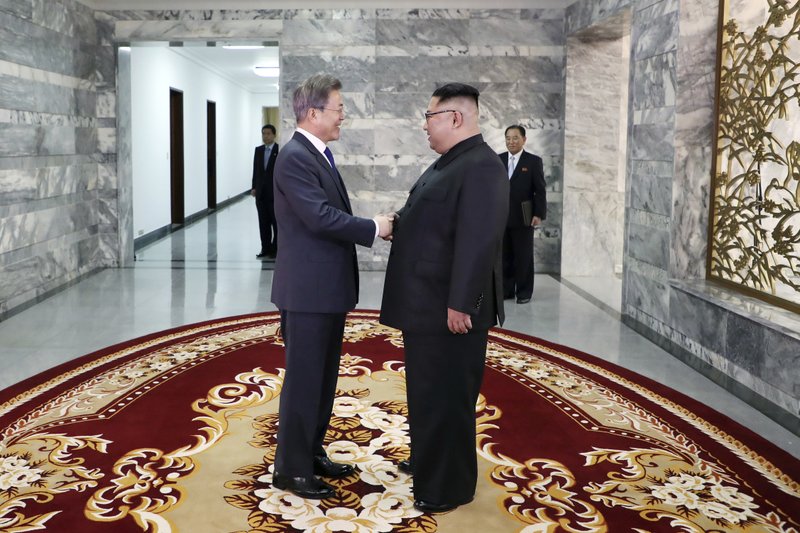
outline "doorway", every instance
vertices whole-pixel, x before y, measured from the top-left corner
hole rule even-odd
[[[183,121],[184,115],[183,92],[176,89],[170,88],[170,183],[171,205],[171,221],[172,225],[184,223],[184,130]]]
[[[217,164],[216,159],[216,103],[209,100],[207,104],[206,142],[207,146],[207,206],[209,210],[214,210],[217,206],[216,195],[216,168]]]

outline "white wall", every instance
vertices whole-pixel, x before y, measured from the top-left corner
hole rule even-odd
[[[134,236],[138,237],[170,224],[169,98],[170,88],[184,92],[184,216],[204,210],[207,206],[206,165],[206,101],[216,101],[217,135],[217,203],[250,189],[253,148],[260,143],[261,106],[278,106],[278,95],[252,94],[239,86],[164,47],[133,47],[131,51],[133,211]]]

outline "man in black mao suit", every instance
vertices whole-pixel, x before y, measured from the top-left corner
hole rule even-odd
[[[251,191],[251,195],[255,197],[258,214],[261,248],[257,258],[263,258],[275,255],[277,248],[277,224],[275,219],[273,193],[273,177],[275,161],[277,157],[279,146],[275,143],[276,129],[272,124],[265,124],[261,130],[263,144],[255,148]]]
[[[508,183],[503,166],[481,136],[478,124],[478,91],[472,86],[453,82],[437,89],[430,100],[423,128],[427,133],[430,147],[442,156],[426,170],[411,189],[405,206],[397,213],[386,274],[380,322],[403,331],[411,445],[411,459],[400,463],[399,468],[413,475],[414,505],[419,510],[432,513],[448,511],[473,499],[477,481],[475,407],[482,381],[489,328],[503,319],[501,245],[508,208]]]
[[[515,297],[518,304],[528,303],[532,297],[534,281],[533,229],[541,224],[546,217],[546,193],[542,158],[523,150],[526,139],[524,126],[516,125],[506,128],[505,135],[507,151],[499,155],[508,172],[510,187],[508,219],[504,236],[503,253],[504,297],[510,299]]]
[[[280,235],[272,288],[272,301],[280,311],[282,336],[285,344],[286,368],[280,399],[276,457],[272,483],[275,488],[290,491],[304,498],[323,499],[334,494],[334,487],[314,476],[345,477],[354,471],[353,466],[330,461],[322,445],[330,419],[336,387],[346,313],[356,306],[358,295],[358,268],[355,244],[371,247],[377,236],[386,237],[391,233],[391,217],[381,215],[371,219],[353,216],[347,192],[326,143],[339,138],[344,112],[339,80],[327,75],[315,75],[303,82],[294,92],[293,105],[298,127],[291,140],[285,144],[277,158],[274,177],[275,209]]]

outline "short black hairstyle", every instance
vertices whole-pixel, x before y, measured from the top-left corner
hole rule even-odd
[[[467,84],[454,82],[452,83],[448,83],[439,87],[433,92],[432,97],[439,97],[439,104],[458,97],[465,97],[472,98],[478,107],[479,96],[480,94],[477,88]]]
[[[265,124],[261,129],[262,134],[265,129],[269,129],[272,133],[276,135],[277,133],[275,126],[271,124]]]
[[[509,130],[513,129],[517,129],[520,133],[523,138],[527,137],[526,136],[526,132],[524,127],[520,125],[516,124],[518,125],[512,125],[506,128],[504,135],[507,135]]]

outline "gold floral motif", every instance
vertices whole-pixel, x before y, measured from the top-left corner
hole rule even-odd
[[[584,489],[593,495],[591,499],[611,507],[617,506],[636,511],[645,519],[651,521],[664,521],[676,530],[690,532],[723,531],[757,533],[785,533],[798,531],[772,511],[765,515],[758,512],[759,507],[751,496],[743,492],[737,481],[712,464],[663,450],[649,449],[615,450],[598,449],[583,454],[586,458],[586,466],[593,466],[606,462],[620,467],[608,474],[608,481],[601,483],[591,483]]]
[[[21,439],[0,454],[0,531],[19,532],[33,531],[45,529],[47,523],[59,511],[34,514],[24,512],[28,507],[52,501],[57,494],[68,492],[82,492],[95,487],[103,475],[99,469],[86,468],[84,459],[73,455],[78,450],[92,450],[98,453],[107,453],[107,445],[110,441],[94,436],[72,437],[61,434],[37,434]]]
[[[157,449],[139,449],[130,451],[118,460],[113,467],[114,477],[110,478],[107,484],[96,491],[87,503],[85,511],[88,518],[102,522],[114,522],[130,516],[142,529],[169,530],[169,525],[161,514],[178,504],[182,496],[180,480],[194,470],[193,457],[215,445],[228,431],[228,421],[247,409],[273,400],[279,393],[282,383],[283,369],[277,376],[257,369],[237,375],[235,383],[229,383],[213,387],[205,399],[195,401],[192,407],[194,411],[201,414],[195,420],[202,423],[200,435],[194,435],[195,442],[167,453]]]
[[[766,21],[749,33],[732,18],[726,20],[722,34],[718,95],[718,122],[711,222],[713,237],[710,246],[709,276],[746,288],[756,294],[796,310],[800,307],[800,143],[792,121],[797,122],[800,102],[800,82],[797,77],[800,66],[797,43],[800,33],[800,3],[779,0],[758,3],[768,11]],[[730,4],[725,0],[725,17],[729,17]]]
[[[780,490],[796,498],[800,498],[800,482],[795,480],[754,450],[713,424],[671,400],[654,392],[639,384],[622,377],[598,365],[538,343],[510,336],[501,332],[490,332],[490,339],[502,340],[512,345],[519,345],[531,350],[543,352],[557,360],[564,361],[610,380],[627,390],[657,404],[701,431],[727,448]],[[495,347],[490,343],[487,360],[500,357],[509,349],[498,343]],[[612,410],[619,413],[619,421],[628,417],[626,413],[634,403],[630,403],[617,406]],[[669,425],[661,421],[656,424],[656,435],[667,433],[673,431]],[[685,442],[684,447],[697,454],[697,445],[679,434],[675,436]],[[662,447],[670,447],[669,442],[675,440],[674,436],[661,441]],[[542,359],[534,355],[527,355],[532,360]],[[531,379],[538,374],[532,372]]]

